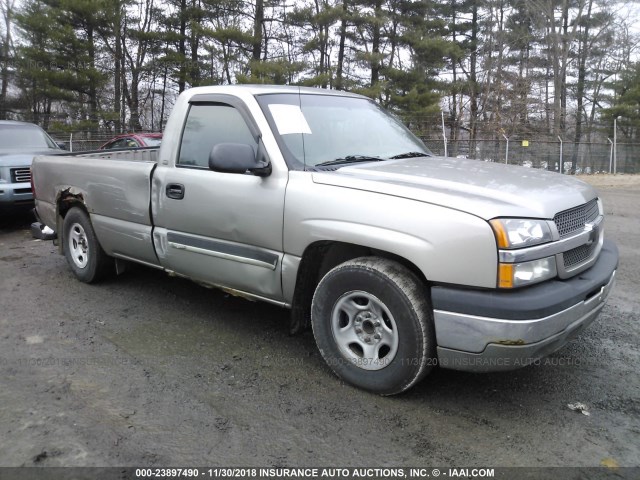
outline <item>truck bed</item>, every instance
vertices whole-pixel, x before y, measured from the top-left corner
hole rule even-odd
[[[156,266],[157,261],[152,242],[152,223],[150,215],[151,175],[156,166],[158,147],[139,149],[85,152],[61,156],[37,156],[33,162],[33,183],[36,194],[36,205],[42,221],[57,231],[57,209],[61,203],[58,199],[65,198],[85,204],[97,234],[103,241],[103,247],[107,254],[126,258],[135,257]]]
[[[129,161],[148,162],[156,163],[159,150],[159,147],[148,147],[144,148],[115,149],[107,150],[100,150],[72,153],[67,156],[90,158],[94,158]]]

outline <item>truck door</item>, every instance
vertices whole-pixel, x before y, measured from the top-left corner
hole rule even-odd
[[[154,241],[162,266],[179,274],[208,283],[232,288],[277,301],[282,299],[281,274],[284,197],[288,172],[276,169],[267,178],[249,174],[223,173],[210,170],[208,166],[209,153],[216,144],[223,143],[249,144],[257,153],[260,143],[258,129],[243,103],[233,97],[220,95],[206,97],[215,101],[192,102],[189,107],[175,168],[158,168],[154,177]]]

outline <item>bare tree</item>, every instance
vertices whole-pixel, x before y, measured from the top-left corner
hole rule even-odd
[[[570,51],[573,42],[576,37],[576,32],[582,18],[586,0],[577,0],[575,8],[570,9],[570,0],[542,0],[532,2],[543,14],[549,34],[547,40],[549,45],[548,60],[552,67],[553,77],[553,135],[563,135],[565,128],[567,86],[566,82]]]

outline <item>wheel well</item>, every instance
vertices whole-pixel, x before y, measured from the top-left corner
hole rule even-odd
[[[311,320],[311,304],[316,287],[320,281],[331,269],[344,262],[355,258],[367,256],[377,256],[396,261],[415,273],[422,282],[426,285],[427,280],[423,273],[413,263],[398,255],[385,251],[348,243],[331,241],[318,241],[308,246],[303,254],[298,270],[291,314],[291,334],[299,333],[309,328]]]
[[[70,188],[61,192],[57,200],[57,205],[56,230],[58,238],[58,250],[60,254],[63,254],[63,243],[64,239],[63,222],[65,217],[70,209],[74,207],[78,207],[85,211],[88,215],[88,211],[84,202],[84,197],[82,193],[72,193]]]
[[[59,196],[57,201],[57,205],[58,215],[63,218],[64,218],[69,210],[74,207],[80,207],[88,213],[84,201],[84,197],[82,193],[72,193],[69,189],[62,191]]]

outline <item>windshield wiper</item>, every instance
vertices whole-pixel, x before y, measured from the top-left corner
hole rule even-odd
[[[431,156],[431,155],[425,152],[420,152],[414,151],[416,152],[408,152],[396,155],[389,157],[391,159],[399,159],[412,158],[423,157],[427,157]]]
[[[329,166],[334,165],[356,163],[362,162],[379,161],[383,161],[384,159],[377,157],[362,155],[349,155],[342,158],[338,158],[334,160],[319,163],[314,166],[316,167]]]

